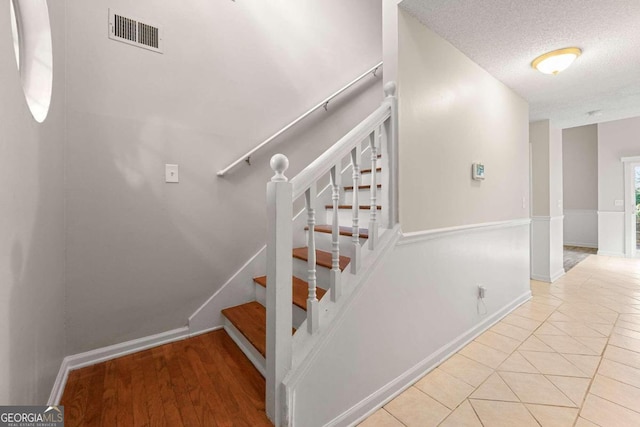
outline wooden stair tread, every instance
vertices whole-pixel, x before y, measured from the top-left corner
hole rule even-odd
[[[256,301],[247,303],[236,306],[223,309],[222,313],[242,334],[256,349],[264,357],[266,357],[266,308]],[[292,329],[293,334],[296,329]]]
[[[332,265],[332,253],[319,250],[316,250],[316,264],[327,268],[331,269]],[[307,261],[308,259],[308,247],[301,247],[293,249],[293,257],[299,259]],[[350,258],[342,255],[339,258],[339,267],[342,272],[350,262]]]
[[[315,225],[314,230],[316,232],[331,234],[332,232],[332,225]],[[346,226],[339,226],[339,234],[342,236],[352,236],[352,232],[353,228]],[[368,239],[368,229],[364,228],[360,228],[359,233],[361,238]],[[305,231],[309,230],[309,226],[305,227]]]
[[[366,169],[362,169],[361,172],[360,170],[361,174],[370,174],[372,171],[372,169],[370,168]],[[377,169],[376,167],[376,172],[381,172],[383,168],[379,167]]]
[[[338,209],[352,209],[354,205],[338,205]],[[360,205],[359,209],[364,210],[370,210],[370,205]],[[325,205],[326,210],[327,209],[332,209],[334,205]],[[377,205],[377,210],[381,210],[382,206],[381,205]]]
[[[292,277],[293,297],[293,304],[301,308],[306,311],[307,307],[308,289],[308,283],[305,281],[294,276]],[[267,279],[266,275],[254,278],[254,281],[258,284],[266,288]],[[322,299],[322,297],[326,294],[326,290],[316,286],[316,295],[318,300]]]
[[[360,190],[364,190],[371,189],[371,185],[359,185],[358,188]],[[353,191],[354,187],[355,186],[345,186],[344,189],[346,191]],[[379,189],[383,186],[381,184],[377,184],[377,188]]]

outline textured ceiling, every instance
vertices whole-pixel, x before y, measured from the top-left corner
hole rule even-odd
[[[490,73],[530,102],[530,121],[550,119],[555,127],[564,128],[636,116],[640,116],[640,0],[404,0],[400,6],[444,38]],[[540,54],[570,45],[583,49],[583,53],[570,68],[556,76],[542,74],[530,67],[531,61]]]

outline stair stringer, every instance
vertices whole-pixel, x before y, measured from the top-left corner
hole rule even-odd
[[[293,412],[295,401],[295,390],[299,382],[303,378],[315,361],[324,345],[339,329],[342,319],[358,296],[364,289],[367,281],[373,271],[376,264],[381,261],[390,250],[395,247],[401,236],[401,225],[397,224],[391,229],[381,229],[378,244],[375,250],[371,250],[366,246],[362,248],[362,262],[359,274],[350,274],[348,267],[342,274],[342,295],[338,302],[331,301],[330,290],[319,303],[320,311],[319,328],[318,332],[312,335],[308,333],[305,320],[293,337],[293,353],[292,367],[283,381],[284,391],[287,400],[286,407],[287,414],[285,418],[288,426],[294,426]]]

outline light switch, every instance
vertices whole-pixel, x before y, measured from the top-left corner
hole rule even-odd
[[[615,200],[614,204],[615,204],[616,207],[620,207],[624,206],[624,201],[622,200]]]
[[[168,183],[178,183],[179,181],[179,172],[178,165],[176,164],[166,164],[165,167],[165,182]]]

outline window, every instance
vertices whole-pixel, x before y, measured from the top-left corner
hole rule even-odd
[[[25,97],[30,110],[35,120],[43,123],[48,113],[51,99],[53,74],[53,63],[51,31],[47,4],[46,0],[10,0],[11,27],[16,60]]]

